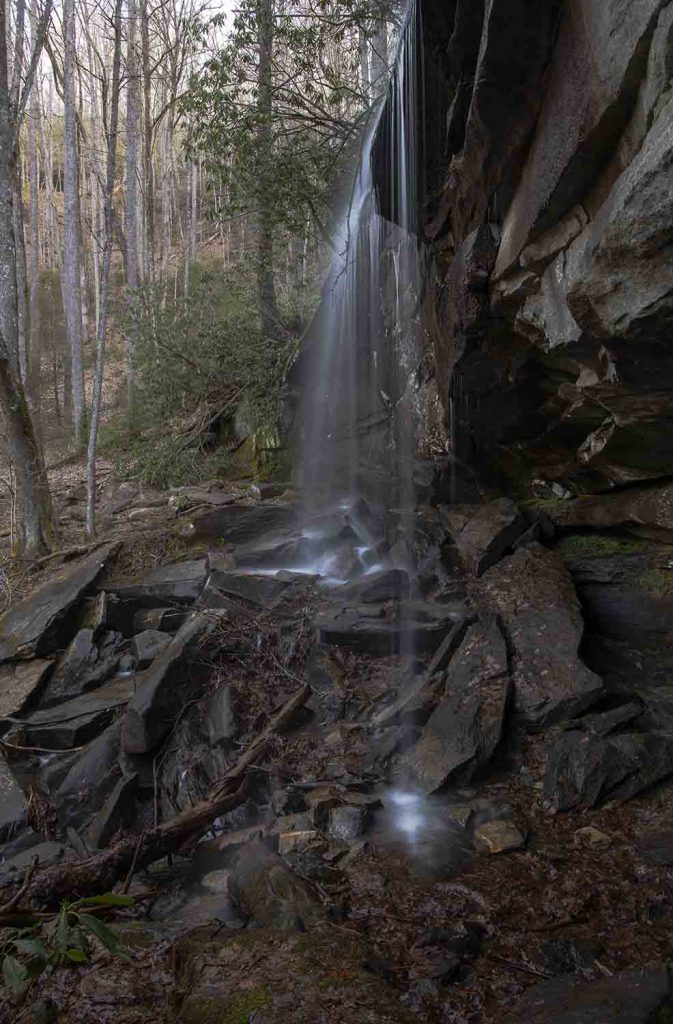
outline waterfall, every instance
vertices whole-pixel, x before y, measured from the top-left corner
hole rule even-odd
[[[334,235],[335,254],[314,324],[304,366],[301,462],[301,484],[312,512],[367,497],[386,508],[407,507],[413,499],[411,480],[416,430],[414,419],[412,378],[418,361],[419,340],[418,311],[422,282],[423,253],[419,233],[422,85],[420,13],[416,0],[411,1],[406,15],[386,95],[364,139],[353,186]]]

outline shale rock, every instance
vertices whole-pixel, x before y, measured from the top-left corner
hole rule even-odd
[[[296,523],[296,512],[289,506],[264,504],[251,507],[234,505],[215,509],[195,518],[192,524],[192,535],[197,539],[214,539],[238,545],[254,542],[271,533],[290,528]]]
[[[171,641],[171,635],[166,632],[149,629],[136,635],[131,644],[131,651],[135,664],[140,668],[146,668],[158,655],[162,653]]]
[[[97,634],[93,629],[82,629],[76,635],[60,660],[47,684],[40,701],[40,706],[45,708],[74,698],[83,693],[96,688],[112,676],[119,662],[118,648],[122,638],[120,634],[112,631]]]
[[[195,613],[181,628],[163,652],[146,672],[128,706],[122,724],[122,744],[125,751],[131,754],[141,754],[151,751],[170,729],[184,705],[201,691],[209,671],[198,651],[199,646],[213,630],[215,622],[213,618]]]
[[[470,506],[445,506],[440,509],[442,520],[458,549],[462,562],[475,575],[482,575],[485,570],[497,563],[526,529],[527,523],[515,504],[509,498],[500,498],[484,505]]]
[[[321,902],[311,886],[292,871],[282,858],[259,843],[245,848],[236,858],[232,875],[232,889],[242,908],[260,926],[292,931],[297,930],[303,931],[325,924],[326,917]]]
[[[64,568],[48,583],[27,599],[11,608],[4,616],[0,625],[0,661],[19,658],[41,657],[51,653],[68,643],[75,631],[74,611],[101,573],[106,564],[119,549],[118,543],[100,547],[90,555],[73,566]]]
[[[513,671],[516,711],[530,727],[541,728],[565,718],[572,718],[586,710],[603,694],[603,681],[583,664],[578,654],[584,626],[573,584],[560,556],[536,543],[521,549],[484,575],[482,594],[486,603],[501,616],[513,654]]]
[[[490,761],[501,739],[506,708],[511,689],[505,640],[497,623],[493,621],[489,623],[479,623],[469,628],[447,671],[444,693],[423,729],[419,740],[406,755],[405,760],[418,787],[423,793],[430,793],[451,782],[467,782]]]
[[[610,977],[588,982],[568,975],[536,984],[526,994],[512,1016],[508,1020],[508,1024],[603,1024],[608,1021],[612,1024],[648,1024],[658,1019],[663,1021],[673,1007],[671,982],[668,967],[653,966],[637,970],[622,971]]]
[[[569,528],[595,528],[599,529],[624,528],[642,536],[664,541],[673,540],[673,485],[667,484],[645,488],[632,488],[616,493],[588,496],[547,506],[545,510],[557,526]]]
[[[32,660],[27,662],[23,661],[7,663],[0,668],[0,719],[21,715],[25,711],[36,701],[44,686],[50,670],[54,664],[54,660]],[[4,723],[4,728],[8,727],[10,723]]]
[[[205,559],[199,559],[162,567],[145,576],[137,582],[116,586],[112,592],[118,602],[132,604],[139,608],[154,608],[164,606],[168,603],[187,604],[193,603],[202,591],[207,575]]]
[[[41,709],[23,719],[22,731],[27,745],[42,747],[51,750],[66,750],[85,745],[101,733],[122,707],[126,705],[134,692],[135,680],[131,677],[117,677],[94,690],[54,707]]]
[[[118,781],[121,771],[119,764],[121,721],[117,720],[106,729],[81,752],[55,792],[51,794],[51,800],[56,808],[62,825],[78,827],[100,809],[103,803]]]

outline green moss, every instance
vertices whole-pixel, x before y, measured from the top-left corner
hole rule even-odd
[[[236,994],[228,1001],[225,1013],[222,1019],[222,1024],[248,1024],[250,1016],[254,1011],[267,1008],[272,1005],[272,999],[266,988],[260,987],[242,991]]]
[[[669,597],[673,596],[673,570],[663,569],[649,569],[640,577],[639,582],[642,588],[648,592],[655,595],[665,597]]]
[[[606,557],[612,555],[640,554],[651,546],[643,539],[601,534],[592,532],[573,535],[563,539],[559,546],[562,552],[567,555]]]

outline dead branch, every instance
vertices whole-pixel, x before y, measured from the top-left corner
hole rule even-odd
[[[274,735],[284,730],[311,695],[311,687],[306,683],[275,713],[262,733],[256,737],[235,764],[213,788],[207,799],[139,837],[134,835],[122,840],[112,848],[81,861],[54,865],[33,877],[23,895],[25,904],[29,909],[58,906],[60,901],[109,891],[132,870],[137,870],[183,847],[186,842],[207,831],[215,819],[241,805],[247,797],[257,762],[264,756]]]

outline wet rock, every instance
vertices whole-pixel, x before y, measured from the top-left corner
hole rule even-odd
[[[0,667],[0,720],[21,715],[35,703],[43,689],[50,671],[54,664],[53,660],[38,659],[29,661],[10,662]],[[5,729],[9,726],[9,722],[4,724]],[[0,729],[4,727],[0,721]]]
[[[115,586],[110,592],[115,596],[118,603],[135,605],[136,608],[162,607],[168,603],[187,604],[193,603],[198,597],[205,583],[207,575],[205,559],[198,559],[161,567],[145,576],[139,581]]]
[[[134,692],[135,681],[132,677],[114,678],[96,689],[55,707],[42,709],[24,717],[22,729],[26,744],[53,750],[63,750],[83,746],[99,734],[112,720],[122,707],[127,704]]]
[[[210,576],[209,582],[221,593],[228,597],[244,602],[258,608],[270,609],[280,600],[285,593],[289,584],[268,576],[256,576],[249,574],[240,574],[229,572],[213,571]]]
[[[51,799],[57,810],[61,824],[65,826],[79,826],[101,807],[105,799],[114,787],[120,776],[119,758],[120,746],[121,723],[118,719],[106,729],[81,752],[61,782],[55,793],[51,794]]]
[[[127,753],[138,754],[149,752],[168,732],[185,704],[200,692],[209,674],[209,669],[199,654],[199,646],[214,629],[215,619],[195,613],[181,628],[162,653],[145,673],[125,712],[122,724],[122,746]]]
[[[493,820],[480,825],[475,829],[473,837],[476,848],[482,852],[492,855],[511,852],[522,848],[525,844],[525,837],[511,820]]]
[[[343,841],[349,841],[360,838],[366,831],[369,823],[370,816],[369,807],[347,804],[341,804],[330,809],[328,820],[328,833],[332,838]]]
[[[338,721],[343,715],[345,704],[345,692],[344,688],[345,678],[343,667],[321,647],[317,646],[309,657],[306,667],[306,678],[312,689],[312,696],[309,702],[309,707],[316,712],[321,724],[329,724]]]
[[[622,733],[604,737],[570,730],[559,737],[548,752],[543,794],[556,810],[566,810],[579,805],[592,806],[604,799],[624,800],[673,772],[673,733]]]
[[[412,636],[414,650],[420,653],[432,653],[450,631],[455,621],[462,616],[462,610],[452,610],[452,618],[424,621],[410,617],[400,617],[399,610],[388,613],[386,609],[372,605],[366,605],[359,608],[350,608],[320,617],[315,623],[321,643],[332,644],[365,654],[380,657],[401,653],[412,646]]]
[[[171,635],[166,632],[149,629],[136,635],[131,644],[131,654],[136,665],[141,669],[147,667],[158,655],[162,653],[171,641]]]
[[[0,843],[4,843],[13,838],[16,834],[26,824],[25,800],[23,792],[10,770],[4,755],[0,754]]]
[[[528,990],[509,1020],[509,1024],[602,1024],[608,1021],[612,1024],[648,1024],[657,1019],[657,1013],[663,1015],[673,1007],[671,981],[667,967],[649,966],[642,969],[623,971],[609,977],[590,982],[567,976],[538,983]]]
[[[572,728],[577,729],[598,735],[605,736],[622,728],[638,719],[643,714],[643,705],[639,702],[631,701],[612,709],[601,713],[583,716],[572,723]]]
[[[316,848],[321,843],[325,846],[324,839],[321,839],[320,833],[316,830],[304,829],[305,830],[284,831],[279,833],[278,840],[278,853],[282,856],[302,855]]]
[[[440,511],[443,523],[453,539],[463,563],[474,575],[481,575],[484,571],[498,562],[527,528],[527,523],[515,504],[509,498],[500,498],[486,504],[470,506],[443,506]]]
[[[191,534],[195,539],[218,540],[239,545],[252,543],[271,533],[291,528],[296,522],[296,512],[292,507],[283,505],[263,505],[250,507],[233,505],[212,510],[193,519]]]
[[[408,571],[401,569],[389,569],[368,574],[364,579],[347,584],[339,588],[335,596],[342,600],[347,604],[381,604],[392,601],[400,601],[410,597],[410,583]]]
[[[25,600],[13,606],[3,617],[0,626],[0,662],[20,658],[42,657],[52,653],[69,642],[75,630],[75,612],[79,604],[107,564],[119,550],[119,544],[110,544],[99,548],[86,558],[60,571],[45,585]]]
[[[555,524],[562,528],[626,529],[643,536],[664,541],[673,540],[673,484],[664,483],[646,488],[631,488],[613,493],[585,496],[547,506],[545,510]]]
[[[134,802],[133,798],[137,787],[137,776],[131,775],[119,779],[107,797],[104,804],[96,814],[87,830],[86,839],[89,846],[93,848],[101,849],[109,845],[116,833],[130,824],[133,818],[134,808]]]
[[[449,665],[443,695],[424,727],[419,739],[403,759],[423,793],[431,793],[450,782],[466,782],[490,761],[501,739],[505,713],[511,689],[506,643],[496,621],[471,625]]]
[[[603,681],[584,665],[578,654],[584,626],[579,604],[570,576],[559,555],[535,543],[519,551],[484,574],[482,595],[487,604],[500,615],[512,650],[516,711],[530,727],[542,728],[554,722],[579,715],[597,701],[603,692]]]
[[[26,870],[36,858],[40,867],[45,867],[62,861],[68,855],[68,849],[64,844],[51,841],[45,841],[36,843],[20,853],[2,861],[0,865],[0,880],[5,881],[15,880],[24,874]]]
[[[206,735],[211,746],[228,748],[238,733],[238,727],[231,701],[231,692],[229,687],[225,685],[220,687],[213,696],[207,708],[204,726]]]
[[[121,634],[111,631],[99,634],[91,629],[82,629],[76,635],[60,660],[46,686],[40,701],[40,706],[46,708],[72,699],[83,693],[96,688],[112,676],[119,662],[118,648],[122,639]]]
[[[324,924],[326,918],[323,906],[313,889],[289,868],[280,856],[273,853],[260,843],[245,848],[236,858],[232,875],[232,889],[242,907],[260,927],[268,927],[303,931]]]
[[[154,630],[173,634],[182,626],[191,612],[174,607],[159,607],[157,608],[145,608],[136,610],[130,618],[130,634],[135,635],[146,630]]]

